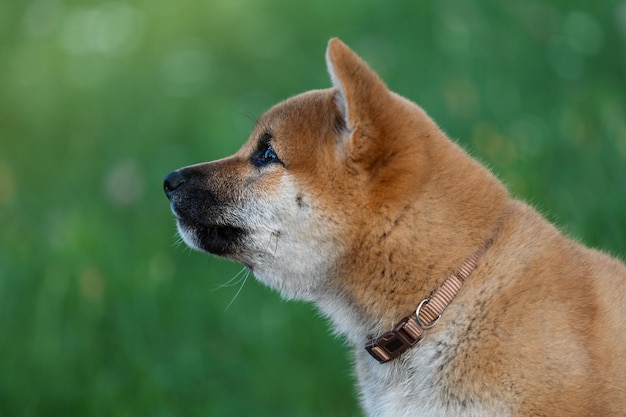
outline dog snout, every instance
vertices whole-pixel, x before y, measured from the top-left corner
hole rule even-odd
[[[184,175],[179,171],[173,171],[165,176],[163,185],[164,191],[167,197],[170,198],[176,190],[180,188],[186,181]]]

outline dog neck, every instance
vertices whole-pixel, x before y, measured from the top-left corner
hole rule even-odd
[[[399,323],[409,321],[409,326],[417,322],[420,330],[415,340],[419,339],[425,328],[419,324],[419,306],[429,298],[441,298],[437,292],[448,292],[451,285],[458,286],[452,294],[446,294],[444,304],[438,309],[426,309],[427,324],[434,324],[434,320],[454,299],[456,292],[474,270],[484,254],[492,246],[496,232],[484,240],[462,263],[458,263],[456,268],[446,267],[443,262],[439,264],[431,263],[423,267],[420,272],[409,277],[402,276],[398,279],[394,268],[383,268],[377,275],[380,279],[371,281],[370,284],[358,290],[351,286],[329,285],[325,290],[316,294],[315,301],[322,312],[329,317],[334,324],[336,333],[345,337],[353,344],[360,348],[387,333],[391,328],[398,329]],[[462,282],[458,283],[458,275],[462,275]],[[438,281],[437,277],[444,277]],[[390,253],[389,260],[393,259]],[[384,279],[387,274],[389,279]],[[451,280],[455,281],[452,285]]]
[[[477,263],[493,243],[493,238],[489,238],[451,275],[445,281],[429,298],[424,298],[419,304],[414,312],[404,318],[389,331],[378,337],[370,339],[365,348],[370,355],[381,363],[387,362],[398,358],[408,349],[416,345],[422,338],[427,330],[431,329],[440,320],[441,315],[457,294],[476,267]]]
[[[455,180],[455,170],[445,172],[447,183],[460,185],[444,187],[436,181],[444,175],[438,172],[420,191],[420,198],[414,198],[395,212],[385,213],[389,223],[362,228],[354,246],[342,258],[350,261],[336,267],[336,273],[314,297],[318,306],[335,324],[336,331],[360,349],[369,338],[382,335],[415,309],[420,300],[427,298],[485,242],[493,236],[494,231],[503,220],[509,195],[500,182],[488,171],[465,156],[456,160],[441,161],[439,166],[458,167],[465,165],[459,172],[470,172],[473,176]],[[459,155],[465,153],[458,148]]]

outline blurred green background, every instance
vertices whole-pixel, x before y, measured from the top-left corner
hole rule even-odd
[[[250,277],[241,288],[243,273],[229,286],[222,286],[241,271],[241,266],[192,252],[179,243],[161,182],[167,172],[184,165],[229,155],[244,142],[255,118],[275,102],[308,89],[329,87],[324,61],[325,44],[331,36],[340,36],[378,71],[392,89],[421,104],[447,132],[493,169],[517,197],[530,201],[574,237],[619,256],[626,255],[626,1],[483,1],[449,0],[401,2],[372,1],[210,0],[41,0],[31,1],[1,0],[0,15],[0,416],[359,416],[349,350],[330,334],[328,326],[311,305],[284,301]]]

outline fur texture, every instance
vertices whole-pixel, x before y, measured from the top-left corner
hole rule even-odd
[[[287,297],[314,301],[354,348],[362,405],[368,416],[626,416],[626,267],[617,260],[568,239],[530,207],[511,198],[496,177],[447,137],[420,107],[388,90],[378,76],[342,42],[334,38],[328,45],[326,60],[333,88],[304,93],[276,105],[260,119],[246,144],[235,155],[218,161],[183,168],[166,176],[165,188],[178,222],[180,234],[191,247],[242,262],[262,281]],[[379,365],[363,348],[369,338],[384,333],[410,312],[489,237],[495,241],[439,322],[419,344],[394,361]]]

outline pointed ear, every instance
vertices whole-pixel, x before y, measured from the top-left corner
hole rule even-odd
[[[326,55],[327,68],[334,87],[337,89],[335,100],[339,110],[343,114],[346,125],[352,131],[359,125],[371,119],[384,104],[388,95],[388,89],[375,72],[355,53],[338,38],[332,38],[328,44]]]

